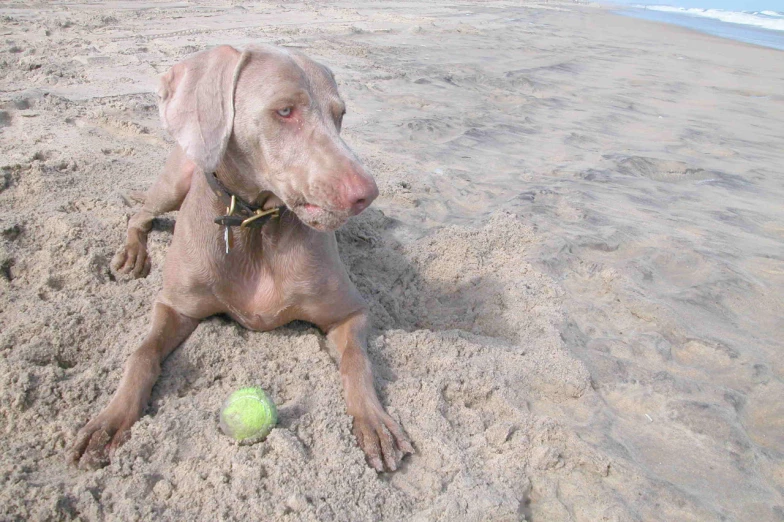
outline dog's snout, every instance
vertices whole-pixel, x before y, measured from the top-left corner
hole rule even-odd
[[[350,211],[352,215],[356,215],[360,213],[369,206],[378,195],[378,189],[374,180],[362,171],[352,174],[349,181],[343,185],[343,190],[341,194],[341,207]]]

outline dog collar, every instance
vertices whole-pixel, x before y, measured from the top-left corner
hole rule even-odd
[[[249,203],[227,189],[217,177],[216,172],[206,174],[208,183],[215,193],[226,205],[226,215],[215,217],[214,222],[219,225],[226,227],[234,227],[239,226],[243,228],[251,227],[255,228],[263,226],[266,222],[273,218],[278,218],[286,207],[282,206],[274,207],[267,210],[262,210],[262,206]]]
[[[233,235],[231,231],[231,227],[250,228],[259,228],[273,218],[279,218],[281,214],[286,208],[285,206],[274,207],[263,211],[262,206],[250,204],[226,188],[217,177],[216,172],[205,173],[208,183],[217,196],[227,205],[226,214],[215,218],[213,222],[224,227],[225,252],[228,256],[230,250],[233,246]]]

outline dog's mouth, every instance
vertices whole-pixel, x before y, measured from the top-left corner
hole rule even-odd
[[[291,209],[305,225],[319,231],[332,231],[337,229],[344,224],[348,217],[312,203],[305,202],[291,207]]]
[[[269,192],[262,205],[262,210],[268,210],[277,207],[285,206],[297,216],[299,220],[309,227],[322,232],[336,230],[345,223],[349,216],[347,212],[336,212],[316,204],[309,202],[303,198],[290,202],[286,202],[274,194]]]

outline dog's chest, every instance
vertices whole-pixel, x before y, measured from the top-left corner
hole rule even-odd
[[[246,285],[240,282],[225,284],[216,295],[224,304],[227,311],[234,319],[247,328],[255,330],[270,330],[285,323],[286,311],[289,307],[287,301],[275,286],[273,281],[266,277],[255,281],[246,281]]]
[[[228,313],[241,324],[247,328],[255,330],[270,330],[296,319],[303,319],[300,304],[319,292],[320,279],[312,273],[311,263],[307,262],[307,256],[294,256],[284,259],[277,258],[260,260],[247,256],[226,266],[230,273],[216,284],[215,295],[224,305]]]

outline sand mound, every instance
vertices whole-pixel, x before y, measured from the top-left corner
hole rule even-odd
[[[409,518],[418,514],[428,520],[480,519],[486,513],[513,518],[526,511],[536,475],[551,469],[589,483],[609,474],[610,464],[550,418],[531,414],[529,401],[554,404],[577,399],[590,390],[588,372],[564,350],[558,328],[561,321],[560,292],[550,279],[521,261],[534,234],[513,215],[496,214],[481,229],[450,227],[403,247],[391,235],[395,222],[372,210],[351,222],[339,235],[343,255],[359,287],[368,298],[379,334],[374,335],[371,351],[382,397],[416,442],[418,454],[409,459],[403,471],[381,481],[368,468],[350,433],[350,419],[345,415],[337,372],[321,334],[304,325],[255,334],[219,317],[208,321],[167,361],[149,411],[109,467],[93,474],[64,467],[61,450],[79,424],[109,399],[123,360],[143,331],[147,305],[153,295],[154,281],[117,281],[106,272],[106,257],[93,252],[108,232],[53,217],[30,221],[14,244],[23,249],[27,242],[49,245],[37,259],[27,261],[19,276],[4,283],[13,299],[5,315],[2,402],[10,444],[4,469],[7,480],[3,495],[7,511],[30,519],[63,516],[194,518],[205,512],[245,519],[261,519],[292,512],[324,519]],[[221,400],[237,387],[255,383],[267,389],[280,407],[281,423],[266,442],[249,447],[235,445],[218,431],[216,417]],[[168,241],[169,233],[161,232],[159,241]]]

